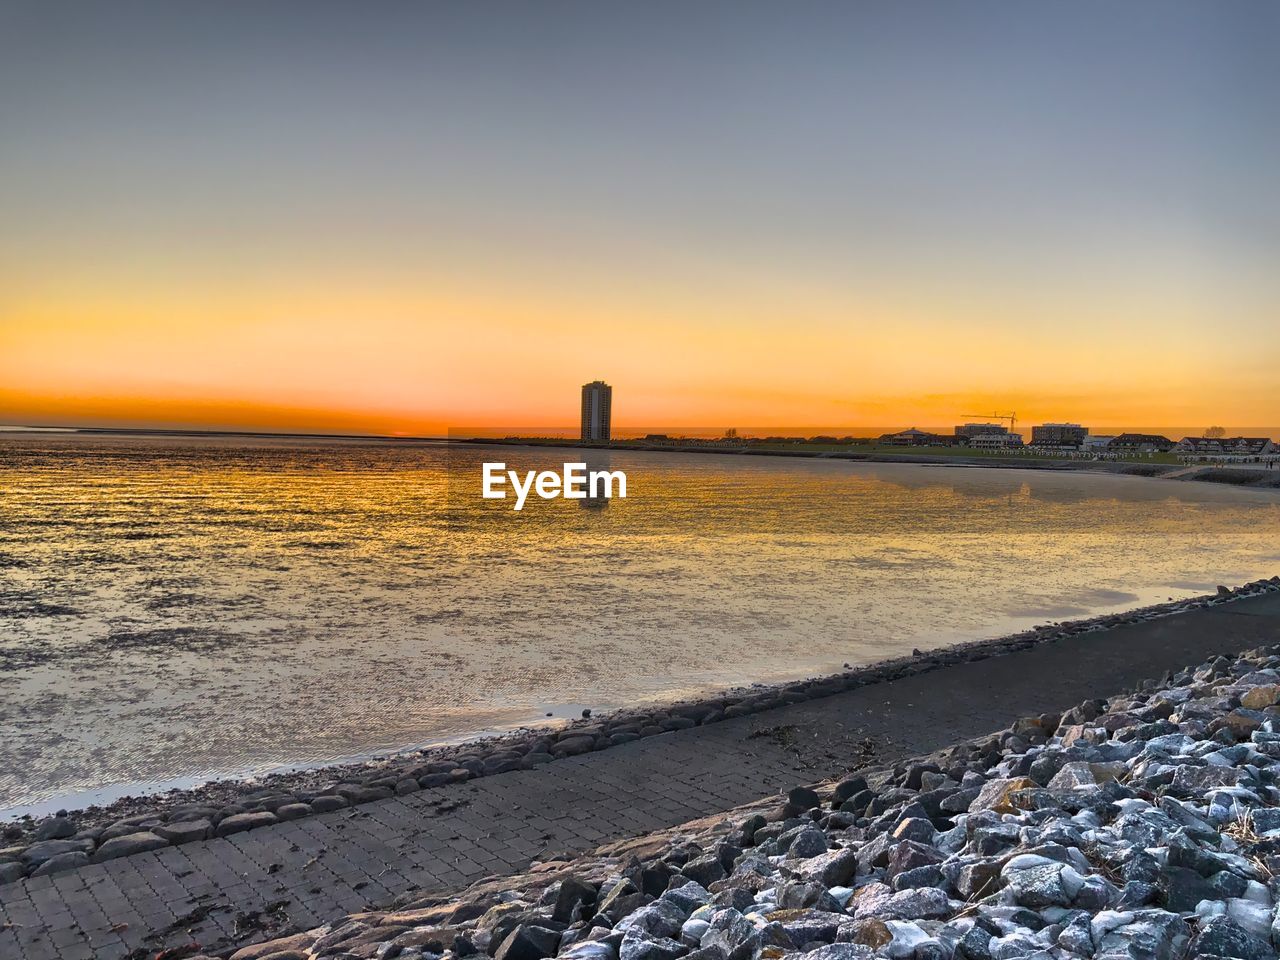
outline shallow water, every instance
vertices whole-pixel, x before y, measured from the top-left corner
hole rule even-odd
[[[129,791],[293,765],[321,764],[543,720],[750,682],[809,675],[962,639],[996,636],[1040,622],[1109,612],[1271,575],[1280,569],[1280,499],[1272,492],[1107,475],[706,455],[613,453],[610,466],[628,472],[629,497],[599,509],[537,501],[516,515],[507,503],[478,499],[481,460],[545,469],[577,454],[555,451],[346,442],[163,439],[71,436],[0,437],[0,812],[105,800]]]

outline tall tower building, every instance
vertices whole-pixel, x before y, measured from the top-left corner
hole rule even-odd
[[[582,388],[581,423],[581,440],[585,442],[608,442],[611,438],[611,400],[612,390],[611,386],[600,380],[585,384]]]

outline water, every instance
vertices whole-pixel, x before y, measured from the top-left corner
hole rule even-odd
[[[610,466],[628,472],[630,496],[601,509],[537,501],[518,514],[477,494],[482,459],[542,468],[572,457],[569,452],[383,443],[0,435],[0,810],[40,809],[290,765],[323,764],[560,717],[756,681],[807,676],[957,640],[1000,635],[1036,623],[1114,611],[1274,574],[1280,567],[1280,499],[1270,492],[1117,476],[706,455],[612,453]]]

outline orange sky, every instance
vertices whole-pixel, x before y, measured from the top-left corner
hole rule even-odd
[[[346,290],[340,281],[300,294],[252,289],[241,298],[209,289],[192,308],[183,290],[171,300],[95,289],[82,300],[50,288],[14,306],[0,331],[0,422],[426,434],[467,427],[566,427],[575,423],[578,385],[599,376],[615,385],[615,421],[619,427],[821,426],[862,427],[953,424],[973,412],[1016,410],[1023,424],[1067,418],[1097,427],[1172,424],[1280,424],[1278,392],[1272,389],[1273,355],[1217,356],[1194,329],[1093,315],[1092,322],[1115,328],[1105,346],[1059,333],[1047,324],[1020,331],[1006,312],[1026,314],[1034,304],[970,303],[966,311],[905,300],[864,303],[802,292],[768,301],[736,302],[725,288],[723,306],[632,291],[625,312],[582,291],[582,303],[534,289],[501,297],[471,298],[442,290],[435,303],[406,290],[398,300],[390,277],[376,293]],[[1162,315],[1179,315],[1177,304],[1166,304]]]

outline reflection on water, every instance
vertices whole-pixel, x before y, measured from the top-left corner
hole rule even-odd
[[[531,498],[522,513],[479,497],[480,462],[504,459],[513,470],[557,468],[582,452],[360,443],[26,436],[0,439],[0,809],[113,784],[160,782],[340,759],[558,716],[752,681],[824,672],[920,647],[1001,633],[1046,620],[1091,615],[1270,575],[1280,566],[1280,507],[1273,493],[1125,477],[706,455],[611,453],[608,466],[628,472],[628,497],[601,509]]]

